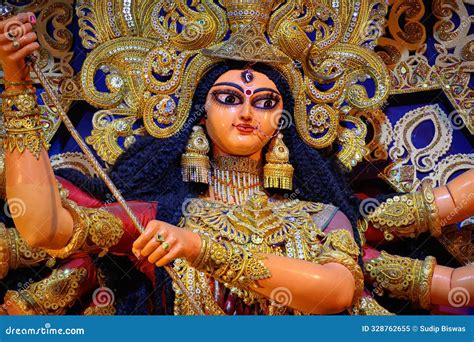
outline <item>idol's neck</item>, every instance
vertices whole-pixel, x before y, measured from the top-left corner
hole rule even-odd
[[[218,201],[228,204],[243,204],[254,194],[262,190],[262,180],[263,166],[260,158],[256,158],[224,155],[215,155],[211,161],[211,171],[209,183],[209,198]]]

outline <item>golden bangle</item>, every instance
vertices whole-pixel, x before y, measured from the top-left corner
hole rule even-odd
[[[19,94],[15,96],[9,96],[5,98],[2,102],[2,111],[4,112],[8,110],[18,111],[25,112],[30,112],[37,109],[37,103],[35,94],[27,93],[22,93],[24,94]]]
[[[8,98],[20,95],[31,94],[36,94],[36,89],[34,88],[26,88],[28,89],[11,90],[7,90],[3,92],[0,96],[0,98]]]
[[[421,308],[426,309],[430,309],[431,303],[431,287],[434,271],[437,264],[435,257],[429,256],[424,259],[421,269],[418,284],[419,289],[418,294],[418,301]]]
[[[405,257],[391,255],[382,251],[380,256],[367,262],[365,268],[368,280],[372,282],[375,287],[375,293],[382,295],[386,290],[391,297],[408,300],[419,305],[424,309],[429,309],[431,301],[431,284],[434,271],[436,264],[436,259],[433,257],[427,257],[424,261]]]
[[[50,276],[38,282],[31,284],[25,289],[17,291],[8,291],[5,297],[5,303],[15,303],[19,308],[23,310],[22,314],[29,315],[58,315],[65,314],[66,310],[74,305],[79,296],[79,290],[84,281],[87,279],[87,270],[84,268],[78,268],[74,269],[57,269],[52,272]]]
[[[200,264],[195,263],[193,267],[211,275],[216,279],[231,286],[239,286],[248,287],[255,286],[257,280],[265,279],[271,277],[271,274],[264,264],[261,257],[253,255],[240,246],[231,244],[230,242],[224,241],[217,242],[212,240],[204,234],[201,238],[204,242],[201,250],[202,256],[197,257],[202,258]]]
[[[198,256],[195,260],[191,266],[195,268],[200,268],[205,255],[207,251],[208,242],[208,238],[204,236],[200,236],[201,240],[200,252]]]
[[[16,118],[21,118],[31,116],[39,116],[41,113],[39,107],[35,107],[34,109],[26,111],[15,110],[7,109],[3,109],[2,111],[3,115],[6,120]]]
[[[429,229],[431,233],[435,238],[441,236],[442,231],[442,227],[438,208],[436,204],[435,199],[434,193],[430,183],[426,181],[422,181],[422,192],[424,201],[427,208],[429,221]]]
[[[8,118],[4,121],[5,125],[5,130],[9,133],[17,133],[19,134],[38,129],[42,129],[41,121],[39,116],[32,115],[34,116],[30,116],[19,118]]]
[[[36,129],[34,130],[22,131],[18,133],[7,132],[7,135],[3,139],[4,149],[12,153],[16,148],[21,154],[26,150],[30,151],[38,160],[41,154],[41,150],[44,148],[47,150],[49,146],[45,141],[42,129]]]
[[[26,86],[34,84],[32,80],[20,81],[10,81],[4,80],[4,85],[5,87],[14,86],[20,86],[24,85]]]
[[[386,240],[392,240],[395,235],[402,237],[409,237],[413,238],[428,230],[429,222],[428,212],[422,194],[417,192],[403,195],[398,195],[388,199],[379,205],[367,218],[372,223],[374,227],[382,231]]]
[[[100,257],[106,254],[110,248],[118,243],[123,235],[124,231],[122,220],[107,211],[103,209],[81,207],[71,200],[67,199],[68,191],[59,184],[59,189],[62,200],[62,206],[68,210],[72,216],[74,224],[72,236],[68,244],[64,247],[58,250],[48,249],[46,250],[49,255],[60,258],[65,258],[78,251],[91,252],[99,252]]]
[[[66,258],[72,254],[80,250],[85,243],[87,238],[87,228],[88,228],[86,215],[82,208],[72,201],[65,199],[63,199],[62,203],[63,207],[69,211],[72,216],[74,224],[73,229],[72,236],[70,240],[66,246],[60,249],[46,249],[46,252],[50,255],[54,257],[61,258]]]

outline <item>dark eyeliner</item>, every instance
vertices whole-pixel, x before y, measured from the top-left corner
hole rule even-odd
[[[211,93],[215,101],[223,105],[232,106],[239,105],[243,103],[243,99],[241,95],[237,92],[233,90],[229,89],[222,89],[220,90],[216,90]],[[232,95],[236,97],[240,103],[231,104],[221,101],[218,97],[218,95],[226,95],[224,94]]]
[[[267,93],[269,94],[264,94],[259,96],[252,101],[252,105],[255,107],[259,109],[268,110],[272,109],[279,103],[281,99],[280,96],[274,93]],[[256,107],[255,104],[256,103],[262,100],[270,100],[275,101],[274,105],[271,107],[266,108],[262,107]]]

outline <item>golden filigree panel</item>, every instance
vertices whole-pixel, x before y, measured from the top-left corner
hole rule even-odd
[[[438,161],[449,149],[451,145],[453,129],[449,118],[439,105],[435,104],[417,108],[417,109],[408,112],[395,124],[394,131],[394,142],[389,151],[389,155],[392,160],[397,160],[401,159],[403,164],[410,162],[415,167],[418,172],[427,172],[432,171]],[[419,125],[426,121],[430,121],[434,127],[434,132],[431,141],[425,146],[419,148],[414,145],[413,138],[413,132]]]
[[[432,2],[424,2],[420,0],[389,0],[390,8],[387,29],[387,35],[379,39],[379,45],[376,50],[390,69],[391,94],[399,94],[438,89],[443,91],[459,114],[470,132],[474,134],[474,120],[473,91],[469,85],[473,70],[473,35],[468,33],[472,30],[472,17],[468,12],[467,5],[473,4],[469,1],[457,0],[436,0]],[[423,23],[426,17],[430,15],[425,5],[431,6],[431,11],[437,19],[433,28],[434,46],[437,54],[434,62],[431,66],[427,54],[426,28]]]
[[[268,40],[279,53],[294,60],[291,64],[274,66],[287,77],[296,100],[294,115],[296,128],[306,143],[316,148],[322,148],[335,144],[341,145],[341,155],[348,167],[361,160],[366,151],[360,134],[350,138],[356,131],[344,129],[344,121],[359,120],[348,114],[354,110],[376,110],[388,97],[390,81],[387,70],[382,60],[373,50],[377,41],[382,34],[387,6],[383,0],[360,0],[311,2],[298,0],[290,1],[242,2],[230,0],[222,1],[163,1],[149,0],[137,2],[81,0],[76,5],[82,42],[85,48],[92,50],[84,63],[80,80],[82,90],[87,101],[99,109],[109,111],[113,119],[103,125],[102,114],[96,114],[94,131],[87,140],[107,163],[112,163],[122,151],[119,142],[120,138],[131,139],[138,131],[127,129],[126,137],[118,133],[114,123],[120,110],[127,118],[127,124],[121,116],[121,126],[136,127],[142,123],[147,133],[158,138],[165,138],[177,133],[187,120],[195,87],[205,72],[220,60],[215,57],[210,57],[202,52],[224,48],[223,42],[230,29],[234,38],[241,25],[255,25],[266,30]],[[375,92],[369,96],[366,83],[371,83]]]

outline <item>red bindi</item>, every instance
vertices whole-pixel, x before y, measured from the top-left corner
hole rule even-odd
[[[248,96],[252,95],[252,90],[248,89],[245,91],[246,96],[247,95]]]

